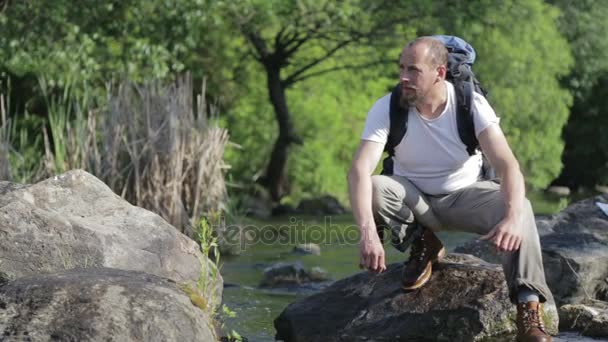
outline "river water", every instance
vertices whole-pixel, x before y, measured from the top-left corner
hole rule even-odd
[[[278,231],[284,230],[297,231],[296,226],[302,229],[315,232],[299,239],[276,238],[272,242],[272,234],[268,233],[266,239],[259,239],[237,256],[224,256],[221,271],[225,283],[224,302],[237,316],[226,320],[227,331],[234,330],[251,341],[260,342],[274,341],[275,330],[272,322],[288,304],[306,295],[310,295],[312,290],[303,290],[296,292],[292,290],[266,290],[258,287],[262,278],[264,268],[279,262],[301,262],[307,270],[316,266],[326,270],[334,281],[362,271],[358,267],[358,232],[349,215],[319,218],[297,218],[298,222],[295,226],[293,220],[266,222],[262,229],[266,231],[274,229]],[[452,251],[455,247],[475,237],[475,235],[464,233],[440,232],[439,236],[448,250]],[[321,248],[321,255],[300,255],[293,252],[294,246],[299,242],[307,242],[316,241]],[[387,241],[385,245],[387,264],[403,262],[408,255],[395,250]],[[330,237],[322,235],[322,232],[334,232]]]

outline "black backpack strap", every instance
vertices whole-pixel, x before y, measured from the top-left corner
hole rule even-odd
[[[473,113],[472,107],[474,92],[473,84],[470,82],[462,82],[454,86],[457,99],[457,122],[458,132],[461,140],[465,145],[469,155],[474,155],[479,145],[479,143],[475,135]]]
[[[392,175],[393,171],[393,157],[395,154],[395,148],[401,141],[406,134],[409,108],[403,108],[400,104],[401,89],[399,84],[393,88],[390,99],[389,117],[390,121],[389,132],[384,149],[389,155],[383,160],[383,168],[382,175]]]
[[[450,80],[454,86],[457,104],[457,125],[460,138],[466,147],[467,151],[469,155],[474,155],[479,146],[479,143],[475,135],[473,111],[474,92],[478,89],[483,93],[485,93],[480,86],[468,64],[458,64],[453,66],[458,70],[451,70],[452,77]],[[458,54],[451,57],[457,59]]]

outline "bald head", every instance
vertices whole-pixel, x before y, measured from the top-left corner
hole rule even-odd
[[[425,57],[425,59],[430,66],[435,67],[442,65],[447,66],[448,58],[448,52],[444,44],[439,40],[435,38],[428,36],[424,36],[416,39],[408,43],[404,49],[421,49],[421,51]]]

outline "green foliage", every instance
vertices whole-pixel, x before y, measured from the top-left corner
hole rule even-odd
[[[205,259],[201,262],[201,275],[197,283],[197,287],[200,292],[204,294],[215,293],[215,288],[213,288],[217,283],[219,275],[220,255],[217,240],[213,233],[213,227],[206,218],[201,218],[198,228],[197,235],[197,239],[201,247],[202,254],[207,258],[214,257],[214,262],[212,263]],[[213,309],[217,307],[221,301],[221,298],[214,298],[211,296],[207,301],[211,309]]]
[[[608,137],[606,133],[608,125],[608,73],[607,71],[587,93],[585,101],[579,100],[575,101],[570,119],[564,130],[564,138],[566,142],[566,148],[563,155],[564,169],[559,179],[559,183],[574,187],[583,186],[591,188],[598,184],[608,184]]]
[[[197,239],[201,247],[202,254],[206,257],[213,257],[213,263],[206,260],[201,261],[202,268],[201,275],[197,283],[197,291],[187,290],[192,302],[203,309],[210,309],[213,316],[221,330],[225,328],[223,321],[223,317],[235,318],[237,314],[224,304],[220,305],[222,298],[215,298],[215,289],[208,286],[216,286],[219,277],[220,261],[220,251],[217,238],[213,227],[217,227],[222,219],[221,213],[210,213],[208,218],[202,217],[200,220],[197,233]],[[231,330],[226,337],[231,341],[242,341],[242,337],[236,331]],[[200,294],[207,294],[206,298],[202,298]]]
[[[66,83],[61,94],[57,96],[50,94],[50,90],[46,80],[42,78],[40,80],[40,87],[43,95],[46,101],[48,112],[48,122],[52,139],[49,138],[46,132],[46,128],[43,128],[44,132],[46,149],[50,150],[50,143],[47,141],[52,141],[53,151],[52,155],[53,169],[55,173],[62,173],[68,171],[72,167],[81,167],[85,165],[84,156],[81,152],[85,149],[84,145],[87,140],[86,132],[87,126],[87,119],[84,112],[90,106],[86,84],[79,87],[71,83]],[[78,145],[76,149],[69,150],[72,145]],[[74,93],[74,89],[79,89],[76,96]],[[72,142],[68,140],[74,138]]]
[[[296,127],[303,136],[304,144],[295,148],[290,161],[290,176],[298,182],[293,186],[291,199],[315,196],[322,194],[332,194],[342,200],[343,203],[347,202],[347,186],[346,177],[366,119],[367,111],[378,98],[386,93],[393,80],[373,73],[374,72],[342,72],[304,81],[287,94],[291,100],[292,110],[298,119]]]
[[[260,177],[267,162],[272,146],[277,134],[277,127],[272,108],[268,99],[267,90],[262,80],[264,75],[260,67],[256,64],[249,62],[246,68],[242,70],[240,79],[239,96],[232,107],[226,110],[221,117],[222,125],[229,129],[231,141],[237,145],[228,148],[225,153],[226,162],[231,166],[228,177],[231,183],[240,186],[247,186],[254,182]]]
[[[12,76],[16,80],[44,75],[50,87],[76,81],[86,81],[100,88],[107,82],[115,78],[127,78],[134,81],[155,78],[172,78],[175,74],[189,70],[198,81],[208,75],[209,91],[216,95],[222,90],[228,93],[231,86],[225,84],[232,74],[225,67],[228,60],[236,58],[235,53],[238,42],[222,28],[223,21],[215,16],[217,2],[209,0],[196,0],[148,1],[142,0],[108,1],[85,0],[76,2],[64,0],[50,1],[12,1],[0,15],[0,71]]]
[[[572,92],[576,99],[586,100],[592,88],[596,86],[600,78],[608,72],[608,40],[604,38],[608,29],[608,2],[601,0],[582,0],[578,1],[560,0],[549,0],[548,2],[558,7],[561,11],[558,21],[559,30],[569,43],[576,62],[573,66],[571,73],[564,78],[565,83]]]
[[[605,38],[605,34],[608,30],[608,2],[599,0],[586,0],[578,1],[552,0],[562,11],[559,21],[559,28],[570,44],[576,62],[571,73],[562,81],[574,95],[574,102],[568,122],[563,133],[566,146],[563,156],[564,168],[557,182],[573,187],[583,186],[592,187],[597,184],[608,184],[608,136],[605,131],[608,126],[608,100],[606,89],[608,82],[608,42]]]
[[[293,194],[287,201],[327,193],[346,199],[346,174],[369,108],[398,79],[394,63],[322,73],[329,69],[361,65],[376,60],[396,60],[401,47],[416,35],[440,33],[460,35],[474,45],[479,55],[475,68],[483,84],[491,91],[490,100],[502,119],[502,125],[526,175],[527,182],[534,187],[544,187],[559,171],[562,145],[559,135],[566,119],[572,98],[556,81],[565,76],[572,64],[569,47],[556,29],[558,23],[574,49],[576,58],[594,59],[588,63],[577,63],[568,82],[601,95],[594,74],[606,69],[607,59],[601,57],[606,44],[596,32],[604,32],[605,5],[600,1],[587,0],[574,3],[563,0],[549,1],[560,7],[564,15],[542,1],[511,0],[500,2],[485,0],[473,2],[443,0],[424,2],[398,1],[390,3],[363,0],[327,1],[292,0],[288,1],[241,0],[237,1],[189,0],[155,1],[134,0],[102,2],[90,0],[78,1],[11,1],[0,15],[0,74],[12,77],[23,92],[10,94],[22,103],[29,103],[30,113],[46,115],[49,104],[41,100],[37,108],[31,99],[41,92],[37,79],[43,77],[51,89],[60,89],[72,83],[88,82],[92,96],[103,94],[104,84],[124,75],[135,81],[155,77],[171,79],[176,72],[191,71],[196,80],[208,75],[207,92],[220,103],[222,124],[229,128],[232,141],[242,147],[227,149],[226,160],[231,166],[228,176],[229,183],[248,186],[262,175],[278,132],[274,111],[269,102],[265,69],[250,53],[253,43],[243,33],[248,30],[259,31],[268,51],[274,51],[277,35],[300,37],[308,34],[320,38],[303,43],[281,71],[284,79],[327,53],[335,41],[356,33],[376,31],[373,35],[357,37],[343,49],[299,76],[313,75],[289,86],[287,96],[296,131],[303,138],[304,144],[293,148],[288,161]],[[29,140],[43,124],[29,117],[18,118],[16,126],[25,128]],[[38,158],[22,144],[19,150],[22,169],[30,168],[27,159]],[[602,103],[598,102],[594,111],[601,115]],[[60,98],[62,90],[46,98]],[[74,87],[73,92],[86,92],[80,87]]]
[[[399,52],[394,51],[395,17],[386,3],[353,0],[340,2],[326,1],[239,1],[226,4],[225,10],[233,20],[233,25],[247,38],[256,61],[260,63],[247,71],[257,74],[249,83],[246,76],[242,85],[251,99],[241,99],[225,120],[230,129],[233,141],[244,148],[228,155],[234,174],[246,175],[237,179],[256,180],[264,174],[272,146],[279,135],[273,114],[274,110],[264,98],[268,96],[268,88],[259,81],[266,77],[265,72],[281,69],[282,86],[288,88],[287,101],[289,115],[295,127],[282,128],[285,136],[303,138],[304,145],[292,145],[288,163],[292,199],[325,193],[332,193],[344,198],[346,193],[345,175],[369,105],[379,93],[384,91],[386,80],[379,71],[384,68],[379,62],[393,61]],[[374,70],[369,79],[365,78],[365,70]],[[359,120],[351,120],[357,112]],[[337,70],[352,70],[341,74]],[[247,160],[238,157],[247,154]]]
[[[34,132],[41,132],[45,121],[40,118],[26,113],[21,116],[14,117],[11,135],[11,146],[13,147],[10,152],[9,157],[13,177],[12,181],[19,183],[29,183],[38,174],[40,167],[40,161],[44,158],[42,136]]]

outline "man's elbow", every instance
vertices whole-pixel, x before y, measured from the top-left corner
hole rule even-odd
[[[356,165],[352,165],[347,175],[347,180],[349,185],[351,185],[363,176],[363,170],[360,166]]]

